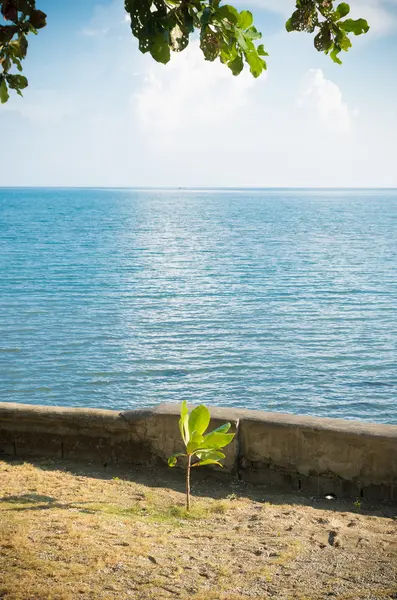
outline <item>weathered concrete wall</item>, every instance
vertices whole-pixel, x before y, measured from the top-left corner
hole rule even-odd
[[[385,500],[397,500],[397,426],[381,425],[359,422],[220,408],[211,408],[211,429],[229,420],[236,435],[235,440],[225,450],[224,470],[252,483],[268,484],[277,489],[294,490],[319,495],[334,493],[339,497],[362,497]],[[103,410],[33,406],[0,402],[0,454],[23,457],[46,456],[82,460],[95,460],[103,463],[124,463],[153,466],[159,462],[165,462],[170,454],[182,450],[178,425],[180,406],[172,404],[163,404],[151,409],[120,412]]]
[[[49,456],[70,459],[96,460],[105,463],[126,463],[138,465],[153,465],[160,461],[165,462],[172,453],[184,451],[178,426],[180,405],[165,404],[146,410],[134,410],[122,412],[96,409],[54,407],[26,405],[11,403],[0,403],[0,455],[13,455],[22,457]],[[224,471],[230,472],[234,470],[237,454],[235,441],[225,449]],[[227,420],[221,416],[222,409],[213,409],[210,427],[216,428]],[[229,418],[232,424],[231,432],[236,432],[236,419]]]
[[[146,420],[151,414],[141,413],[132,425],[116,411],[36,406],[0,403],[0,453],[24,457],[31,456],[46,456],[98,460],[102,462],[129,462],[138,464],[149,463],[153,457],[150,446],[145,442]]]
[[[308,417],[260,412],[248,411],[240,417],[239,428],[240,458],[240,468],[245,479],[255,482],[272,482],[276,485],[306,491],[311,491],[319,495],[334,493],[339,497],[346,496],[359,496],[392,500],[395,486],[397,493],[397,426],[383,425],[338,419]]]

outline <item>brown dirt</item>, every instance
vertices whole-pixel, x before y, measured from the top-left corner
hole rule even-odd
[[[343,600],[397,599],[397,518],[392,508],[302,498],[298,496],[280,496],[236,482],[229,483],[194,471],[193,510],[189,516],[184,511],[183,474],[177,471],[135,472],[48,460],[33,463],[0,462],[0,598],[6,600],[125,600],[193,599],[198,600],[286,599],[305,600],[337,598]]]

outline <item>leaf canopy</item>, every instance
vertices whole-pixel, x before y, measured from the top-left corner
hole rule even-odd
[[[254,77],[259,77],[268,66],[264,58],[268,56],[263,44],[257,44],[263,35],[254,27],[254,17],[249,10],[238,10],[230,4],[221,4],[221,0],[124,0],[125,9],[130,18],[132,35],[137,38],[139,50],[144,53],[148,53],[158,62],[165,64],[170,61],[172,52],[182,52],[188,45],[192,35],[199,33],[200,44],[205,60],[212,61],[218,59],[229,68],[234,75],[239,75],[246,64]],[[26,77],[17,78],[12,69],[22,70],[22,60],[26,57],[28,46],[28,33],[37,34],[40,29],[46,26],[47,15],[36,7],[36,0],[0,0],[0,102],[7,102],[9,96],[8,89],[15,90],[20,96],[28,84]],[[286,24],[287,31],[305,31],[314,34],[314,45],[317,50],[329,54],[334,62],[341,64],[339,54],[351,47],[350,34],[359,35],[367,33],[369,26],[365,19],[344,19],[350,12],[350,7],[345,1],[336,5],[335,0],[296,0],[295,10]]]

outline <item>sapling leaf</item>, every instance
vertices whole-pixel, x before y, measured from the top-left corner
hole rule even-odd
[[[195,453],[198,459],[199,457],[200,462],[203,460],[210,459],[217,460],[225,458],[225,454],[222,452],[218,450],[208,449],[204,449],[206,450],[200,450]]]
[[[173,467],[177,464],[177,460],[179,457],[186,456],[186,454],[182,453],[175,453],[168,458],[168,465],[169,467]]]
[[[190,440],[187,445],[187,455],[192,454],[198,449],[202,446],[203,442],[204,439],[202,435],[196,431],[194,431],[190,438]]]
[[[218,461],[210,459],[205,459],[201,461],[192,465],[192,467],[208,465],[213,464],[220,465],[218,466],[223,467],[223,465]]]
[[[211,448],[218,449],[230,444],[234,437],[234,434],[222,433],[214,431],[204,436],[202,447],[205,448]]]
[[[194,432],[198,432],[199,434],[203,435],[209,424],[210,420],[210,413],[208,409],[205,405],[198,405],[190,414],[188,422],[189,432],[190,436],[192,436]]]
[[[227,422],[213,430],[209,433],[226,433],[230,430],[231,426],[232,425],[228,422]]]
[[[187,403],[188,402],[184,401],[181,404],[181,417],[179,421],[179,426],[182,438],[186,446],[189,441],[189,429],[188,425],[189,415],[188,410]]]

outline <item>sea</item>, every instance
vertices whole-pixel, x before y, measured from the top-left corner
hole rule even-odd
[[[95,407],[120,410],[185,400],[196,403],[397,424],[397,190],[347,189],[140,189],[0,188],[0,401],[59,406]]]

